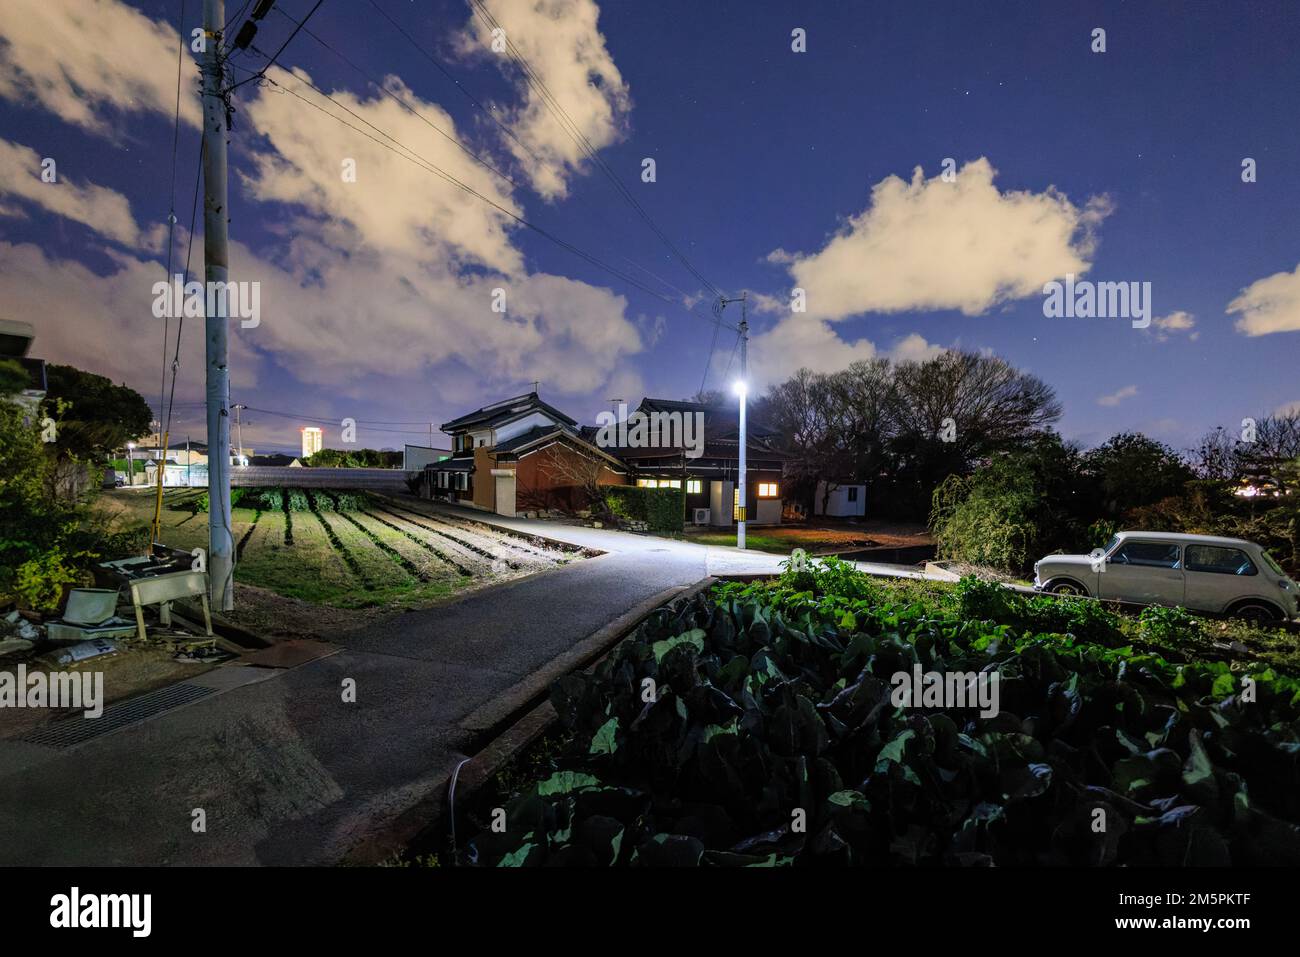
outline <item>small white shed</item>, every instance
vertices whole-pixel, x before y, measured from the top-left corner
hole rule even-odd
[[[829,497],[825,496],[827,483],[823,481],[818,484],[814,506],[816,515],[830,517],[865,517],[865,484],[843,484],[831,483]]]

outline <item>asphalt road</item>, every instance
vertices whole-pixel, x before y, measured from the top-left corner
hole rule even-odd
[[[470,749],[471,737],[457,722],[625,612],[668,588],[692,584],[709,574],[774,571],[782,557],[525,519],[495,520],[500,524],[605,550],[608,554],[479,592],[450,604],[385,620],[339,640],[340,652],[288,670],[228,666],[216,669],[190,682],[215,688],[216,693],[138,724],[62,750],[19,741],[0,741],[0,865],[217,864],[325,864],[335,862],[377,824],[392,819],[424,797]],[[343,702],[345,680],[355,681],[356,703]]]

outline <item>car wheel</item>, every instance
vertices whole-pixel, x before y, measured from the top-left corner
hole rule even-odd
[[[1079,583],[1066,580],[1050,583],[1045,590],[1052,594],[1064,596],[1086,596],[1087,592]]]
[[[1279,622],[1283,619],[1283,615],[1277,608],[1266,602],[1260,601],[1251,601],[1239,604],[1230,609],[1229,616],[1257,625],[1263,625]]]

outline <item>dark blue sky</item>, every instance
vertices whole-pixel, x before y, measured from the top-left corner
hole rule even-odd
[[[881,352],[914,333],[933,346],[990,350],[1055,386],[1066,410],[1061,431],[1090,444],[1120,430],[1140,429],[1183,448],[1208,429],[1300,401],[1300,332],[1292,325],[1266,335],[1244,336],[1225,309],[1246,286],[1300,265],[1300,122],[1300,6],[1294,3],[790,2],[615,2],[600,3],[599,31],[631,97],[622,139],[599,154],[705,276],[723,290],[785,297],[792,282],[786,268],[765,258],[776,249],[810,255],[871,202],[871,188],[889,176],[938,175],[945,157],[993,164],[998,190],[1041,194],[1052,186],[1077,206],[1104,195],[1113,209],[1098,226],[1088,279],[1152,282],[1154,315],[1190,314],[1192,329],[1137,331],[1124,320],[1044,319],[1041,295],[1007,299],[974,316],[953,309],[870,312],[832,323],[841,340],[869,339]],[[528,386],[527,362],[506,374],[457,358],[398,375],[364,364],[339,392],[299,379],[281,353],[256,346],[264,370],[236,402],[330,419],[437,422]],[[67,157],[67,176],[123,193],[143,229],[165,218],[170,167],[171,118],[156,112],[112,113],[116,141],[9,97],[0,101],[0,136],[44,155]],[[627,296],[627,319],[640,322],[646,348],[622,360],[653,394],[682,397],[698,389],[712,338],[709,323],[630,287],[521,229],[511,236],[530,270],[581,280]],[[569,196],[548,203],[525,186],[513,193],[525,217],[671,295],[668,289],[629,261],[691,294],[701,288],[597,172],[589,169],[569,179]],[[419,99],[447,109],[477,150],[509,162],[493,128],[448,80],[361,0],[326,0],[310,28],[373,75],[396,74]],[[510,104],[517,84],[493,64],[453,53],[451,38],[471,16],[463,0],[378,0],[411,33],[436,50],[480,100]],[[0,241],[36,244],[52,259],[80,261],[102,276],[114,269],[111,250],[85,226],[32,205],[0,198]],[[232,238],[268,256],[284,249],[283,204],[253,200],[238,177],[268,145],[238,112],[231,156]],[[301,34],[280,59],[307,70],[319,86],[371,98],[375,90],[310,38]],[[130,341],[135,385],[156,401],[162,350],[155,326]],[[250,445],[293,447],[298,422],[250,414]],[[542,393],[586,421],[605,405],[608,387],[561,394],[543,377]],[[188,220],[198,133],[182,127],[177,207]],[[199,369],[190,364],[179,390],[193,430]],[[272,13],[256,43],[273,50],[292,26]],[[175,21],[178,3],[135,3],[151,19]],[[363,445],[400,445],[402,434],[371,432]],[[641,158],[656,158],[657,183],[640,182]],[[791,53],[790,30],[806,29],[808,53]],[[1258,182],[1241,182],[1242,157],[1258,161]],[[1089,50],[1093,27],[1107,30],[1105,54]],[[775,325],[779,315],[754,313],[755,333]],[[279,0],[297,18],[312,5],[306,0]],[[733,341],[724,333],[717,346],[725,360]]]

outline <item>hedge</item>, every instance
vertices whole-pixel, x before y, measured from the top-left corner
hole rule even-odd
[[[681,532],[684,526],[685,492],[679,488],[647,488],[632,486],[609,486],[604,489],[606,505],[615,516],[623,521],[644,522],[652,532]]]

